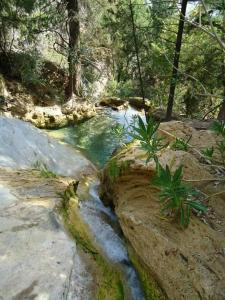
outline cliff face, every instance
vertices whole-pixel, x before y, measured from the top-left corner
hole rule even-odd
[[[196,215],[192,214],[189,227],[185,230],[181,230],[179,226],[162,216],[157,190],[150,185],[151,180],[155,173],[155,164],[151,162],[145,165],[145,153],[135,144],[128,149],[122,150],[117,156],[117,162],[130,161],[129,168],[120,173],[119,177],[114,182],[110,179],[107,167],[105,168],[102,178],[102,193],[104,200],[114,206],[117,215],[124,234],[134,249],[140,261],[147,269],[150,274],[154,277],[169,299],[224,299],[225,291],[225,255],[224,251],[225,243],[225,231],[224,227],[225,219],[225,202],[224,181],[214,180],[217,176],[214,170],[208,165],[202,165],[200,157],[200,149],[215,144],[217,138],[209,131],[197,131],[180,122],[172,122],[161,125],[160,130],[169,142],[174,140],[174,135],[178,137],[184,137],[192,134],[191,144],[193,145],[188,152],[166,149],[159,154],[160,163],[165,166],[167,163],[174,171],[181,163],[184,167],[184,181],[192,180],[191,184],[209,196],[204,203],[209,207],[207,215],[201,218]]]

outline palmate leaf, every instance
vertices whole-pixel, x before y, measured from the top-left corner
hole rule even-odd
[[[222,135],[225,139],[225,121],[215,121],[212,125],[212,127],[211,127],[214,132],[218,135]]]
[[[187,205],[191,207],[192,208],[196,209],[198,211],[205,213],[207,211],[207,207],[203,204],[199,202],[195,201],[189,201],[191,200],[187,201]]]
[[[177,218],[178,217],[182,228],[186,228],[190,221],[190,214],[192,208],[203,213],[205,213],[207,210],[206,206],[199,202],[194,200],[198,193],[192,188],[182,183],[183,173],[183,167],[179,166],[175,171],[173,175],[167,165],[164,169],[160,163],[158,163],[157,168],[157,173],[152,182],[153,185],[160,188],[159,198],[162,205],[162,212],[167,212],[172,213],[173,216]]]

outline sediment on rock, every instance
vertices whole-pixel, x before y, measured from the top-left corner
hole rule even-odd
[[[130,161],[129,168],[120,172],[119,176],[115,181],[111,180],[106,166],[102,178],[102,196],[104,201],[114,207],[124,234],[138,255],[140,262],[144,264],[169,299],[173,300],[188,299],[216,299],[220,300],[224,299],[225,289],[225,257],[224,253],[225,241],[225,218],[224,214],[225,208],[224,182],[220,180],[216,172],[208,165],[203,165],[198,155],[201,147],[205,147],[205,143],[209,142],[215,143],[216,137],[212,132],[197,132],[192,128],[177,122],[161,124],[161,133],[167,137],[170,142],[174,141],[174,136],[185,137],[188,131],[192,136],[190,152],[176,151],[168,148],[159,152],[159,161],[164,167],[167,163],[173,172],[181,164],[183,165],[184,179],[209,197],[204,202],[209,207],[207,215],[202,217],[192,214],[189,227],[182,231],[179,225],[162,216],[157,190],[150,185],[151,181],[155,173],[155,165],[152,161],[146,165],[146,156],[137,143],[127,149],[125,148],[115,157],[118,162]],[[203,140],[202,136],[208,136],[207,141]],[[197,153],[192,150],[198,146]]]

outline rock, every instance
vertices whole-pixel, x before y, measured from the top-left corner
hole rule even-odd
[[[84,175],[95,174],[95,167],[77,151],[50,138],[32,125],[17,119],[11,119],[0,116],[0,241],[0,299],[8,300],[13,299],[67,299],[74,300],[93,299],[95,292],[93,288],[94,279],[88,265],[76,247],[75,243],[65,232],[58,210],[62,200],[60,194],[64,193],[70,181],[79,180]],[[35,171],[33,167],[37,167],[43,165],[48,176],[40,171]],[[72,177],[63,178],[55,177],[55,174]]]
[[[121,98],[110,96],[112,97],[105,97],[100,101],[99,105],[104,106],[110,107],[115,110],[122,110],[128,107],[128,102],[125,100],[119,99]]]
[[[0,168],[0,234],[1,238],[0,249],[0,299],[8,300],[13,299],[76,299],[80,300],[87,299],[93,299],[93,291],[92,289],[93,279],[87,267],[81,258],[75,244],[65,232],[61,220],[58,215],[56,209],[61,200],[58,194],[64,192],[68,183],[66,179],[47,179],[40,176],[39,172],[35,171],[23,171],[4,169]]]
[[[62,108],[58,105],[51,106],[45,107],[39,106],[35,106],[33,110],[29,111],[23,118],[24,121],[30,122],[34,125],[39,128],[53,129],[57,128],[61,128],[65,126],[86,120],[96,115],[96,112],[94,106],[85,102],[86,103],[76,103],[73,108],[70,106],[63,106]]]
[[[7,98],[9,95],[9,93],[6,87],[5,81],[3,76],[0,74],[0,97],[5,98]]]
[[[69,123],[66,117],[62,112],[60,106],[56,105],[53,106],[47,107],[35,106],[33,110],[26,114],[23,120],[31,122],[32,124],[39,128],[48,128],[46,129],[60,128],[65,126]]]
[[[45,165],[47,169],[59,175],[68,176],[79,176],[84,173],[86,174],[93,173],[95,169],[89,161],[80,154],[80,152],[69,146],[61,144],[48,136],[30,124],[16,119],[12,119],[4,117],[0,117],[0,166],[7,167],[24,169],[29,168],[34,168],[34,166],[37,162]]]
[[[143,98],[141,97],[130,97],[126,98],[126,99],[132,107],[137,109],[138,110],[145,109],[143,110],[148,110],[151,106],[151,101],[146,98],[145,98],[143,103]]]
[[[173,171],[182,163],[185,180],[194,180],[191,184],[207,195],[215,195],[207,200],[209,210],[203,221],[193,213],[189,227],[185,230],[181,230],[179,226],[166,219],[161,217],[161,210],[157,190],[149,184],[155,173],[155,162],[145,163],[146,153],[138,147],[138,142],[133,145],[117,154],[117,162],[130,160],[130,166],[121,172],[120,176],[112,183],[106,166],[102,178],[102,194],[104,201],[114,207],[124,234],[127,239],[132,246],[140,262],[156,280],[169,299],[173,300],[188,299],[224,300],[225,274],[225,213],[225,205],[224,182],[218,181],[216,186],[212,180],[216,175],[210,172],[210,167],[199,162],[198,157],[191,152],[175,151],[169,148],[162,150],[159,154],[160,163],[164,166],[168,164]],[[160,125],[161,133],[166,136],[165,130],[170,132],[167,136],[168,140],[174,141],[171,136],[177,135],[181,137],[188,133],[193,133],[193,146],[198,147],[199,139],[196,137],[205,136],[205,144],[209,139],[209,135],[214,136],[211,132],[200,132],[180,122],[169,122]],[[195,150],[199,152],[199,147]]]
[[[161,108],[153,108],[148,111],[148,115],[157,121],[160,122],[164,121],[166,116],[166,110]],[[177,114],[173,112],[172,115],[172,119],[174,120],[178,120],[180,119],[178,115]]]
[[[192,151],[193,156],[194,155],[198,158],[200,158],[201,152],[201,151],[207,149],[205,148],[215,147],[218,142],[222,139],[216,135],[210,130],[197,130],[191,126],[189,122],[173,121],[170,122],[162,123],[160,125],[159,131],[162,136],[169,142],[173,142],[177,138],[183,139],[185,141],[189,140],[189,145],[190,145],[196,150]],[[220,160],[221,162],[221,156],[217,149],[215,149],[213,155],[215,160],[219,162]]]

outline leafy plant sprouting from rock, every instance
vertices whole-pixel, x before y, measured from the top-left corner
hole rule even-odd
[[[198,194],[196,190],[182,183],[183,175],[183,168],[182,164],[172,175],[172,173],[169,167],[163,168],[158,159],[158,151],[168,146],[168,144],[162,144],[163,139],[157,137],[157,131],[160,124],[151,119],[147,120],[146,126],[140,117],[138,117],[138,123],[136,126],[132,126],[133,131],[132,135],[135,139],[139,140],[141,144],[141,148],[147,152],[147,162],[154,158],[156,165],[156,174],[153,180],[153,185],[161,190],[159,195],[162,206],[162,212],[165,212],[178,221],[183,229],[189,226],[191,210],[193,209],[198,212],[206,212],[207,208],[203,204],[196,200]],[[181,139],[177,139],[173,148],[186,151],[188,150],[188,144],[189,138],[188,142]]]
[[[188,144],[191,138],[191,135],[186,142],[184,139],[180,138],[176,138],[175,142],[172,144],[171,148],[175,150],[177,150],[188,151],[189,147],[189,145]]]
[[[201,203],[195,199],[198,194],[196,190],[182,183],[183,173],[183,166],[178,167],[176,171],[172,174],[168,166],[168,164],[164,169],[160,163],[157,163],[157,171],[156,175],[153,180],[152,184],[157,187],[161,189],[159,196],[163,207],[161,211],[168,214],[172,217],[179,221],[182,228],[186,228],[189,224],[191,211],[193,209],[199,212],[206,212],[207,208]]]
[[[213,160],[213,155],[215,151],[215,149],[220,153],[223,165],[225,165],[225,121],[215,121],[212,126],[212,130],[219,136],[222,137],[222,141],[218,142],[217,143],[215,148],[213,147],[202,150],[202,154],[204,155],[206,159],[211,160],[209,161]]]
[[[108,175],[111,181],[111,182],[115,182],[116,179],[125,171],[129,168],[131,162],[128,160],[119,162],[116,158],[113,158],[109,161],[108,166]]]
[[[147,158],[146,163],[150,161],[152,158],[157,163],[158,161],[157,152],[161,150],[166,147],[167,147],[168,144],[162,144],[163,138],[159,138],[157,135],[157,131],[159,127],[160,123],[156,122],[154,119],[150,118],[148,120],[145,124],[140,116],[138,116],[138,124],[136,125],[132,125],[132,129],[131,136],[136,139],[140,141],[141,147],[142,149],[146,151],[147,155]]]

